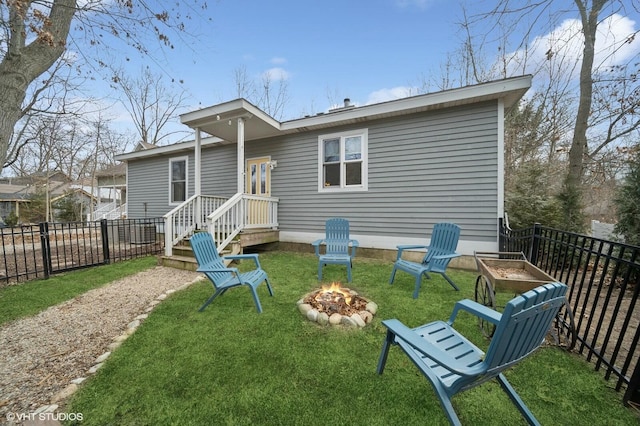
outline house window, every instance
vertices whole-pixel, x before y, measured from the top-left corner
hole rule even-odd
[[[182,157],[178,158],[170,159],[169,166],[170,170],[169,171],[170,195],[169,204],[178,204],[185,201],[187,197],[187,157]]]
[[[367,190],[367,153],[368,131],[367,129],[319,136],[319,168],[318,175],[320,192],[334,192],[338,191]]]

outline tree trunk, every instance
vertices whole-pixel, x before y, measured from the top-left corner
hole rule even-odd
[[[578,109],[575,122],[573,138],[569,153],[569,169],[565,179],[564,198],[564,210],[568,220],[572,222],[572,217],[579,221],[581,220],[575,216],[581,209],[581,184],[583,175],[585,155],[588,149],[587,140],[587,132],[589,125],[589,119],[592,105],[593,83],[592,74],[594,58],[594,49],[599,15],[605,3],[611,0],[593,0],[591,11],[587,10],[585,1],[580,0],[574,0],[579,10],[581,19],[584,38],[584,47],[580,73],[579,91],[580,89]],[[572,224],[579,228],[584,224],[578,223]]]
[[[48,18],[42,28],[37,31],[35,40],[26,46],[26,37],[33,34],[26,31],[23,13],[30,8],[30,2],[9,2],[9,25],[11,33],[7,43],[7,52],[0,65],[0,132],[0,173],[5,164],[15,125],[24,115],[22,108],[28,87],[36,78],[48,70],[61,56],[66,48],[66,42],[72,20],[76,11],[76,0],[55,0],[50,11]]]

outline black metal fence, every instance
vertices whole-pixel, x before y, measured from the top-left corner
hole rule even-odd
[[[531,228],[513,231],[501,222],[500,251],[523,252],[529,261],[559,281],[565,283],[570,287],[568,301],[574,313],[576,334],[578,339],[575,350],[595,365],[595,371],[603,371],[606,380],[615,380],[615,389],[619,391],[626,386],[623,402],[640,408],[640,307],[638,303],[640,287],[640,247],[632,246],[541,226],[537,224]]]
[[[2,241],[0,256],[0,287],[37,278],[48,278],[50,274],[162,253],[164,249],[164,222],[162,218],[144,219],[103,220],[94,222],[49,223],[0,229]]]

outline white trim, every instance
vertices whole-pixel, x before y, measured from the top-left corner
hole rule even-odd
[[[237,193],[245,193],[245,120],[242,116],[237,119],[237,188]]]
[[[241,98],[211,106],[198,110],[181,114],[180,119],[181,123],[191,127],[197,127],[199,123],[210,121],[211,117],[215,117],[217,121],[221,121],[234,120],[238,118],[246,118],[254,116],[267,123],[275,129],[279,129],[280,123],[272,117],[245,99]]]
[[[201,146],[202,142],[201,137],[201,132],[199,128],[195,128],[195,138],[194,161],[195,168],[194,173],[194,195],[201,195]]]
[[[137,151],[115,155],[114,158],[119,161],[124,161],[141,158],[147,158],[172,153],[176,153],[184,151],[192,152],[195,146],[195,140],[191,141],[179,142],[171,145],[159,146],[155,148],[142,151]],[[217,137],[201,137],[201,145],[204,146],[225,144],[229,143]]]
[[[287,133],[298,132],[300,128],[312,129],[317,126],[338,125],[348,122],[352,123],[366,119],[371,120],[379,118],[412,113],[433,109],[441,109],[449,107],[503,98],[509,96],[508,102],[509,106],[518,101],[531,86],[532,75],[516,77],[420,95],[354,108],[346,110],[293,120],[281,123],[280,128],[282,132]]]
[[[168,204],[172,206],[179,205],[189,198],[189,193],[188,189],[189,183],[189,156],[181,156],[179,157],[175,157],[169,158],[168,165],[169,169],[168,176]],[[172,187],[171,189],[172,181],[172,163],[181,161],[185,161],[185,200],[177,201],[172,201]]]
[[[318,188],[319,193],[365,192],[368,191],[368,128],[318,135],[318,172],[317,176]],[[345,148],[344,141],[346,137],[361,136],[361,177],[362,181],[361,185],[346,186],[345,182],[346,174],[345,165],[349,162],[344,160],[344,150]],[[328,139],[339,139],[340,143],[340,149],[341,185],[338,187],[327,187],[324,183],[324,146],[323,142]]]
[[[429,241],[425,233],[423,237],[396,237],[354,234],[350,234],[350,238],[357,240],[360,248],[396,250],[398,245],[427,245]],[[494,252],[498,251],[498,242],[477,241],[465,240],[461,238],[458,243],[456,251],[462,255],[473,256],[474,251]],[[278,239],[282,242],[301,243],[306,243],[310,244],[314,241],[325,237],[324,233],[316,233],[294,232],[280,230]]]
[[[504,216],[504,175],[505,161],[504,157],[505,141],[504,114],[504,101],[500,98],[498,101],[497,146],[498,151],[497,156],[497,217],[500,218]]]

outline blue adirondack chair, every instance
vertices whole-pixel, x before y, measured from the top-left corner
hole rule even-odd
[[[352,278],[351,270],[352,268],[352,261],[356,253],[356,249],[359,245],[358,240],[350,239],[349,232],[349,220],[342,218],[331,218],[326,221],[325,228],[325,239],[321,239],[317,240],[312,243],[315,249],[315,254],[319,257],[318,274],[318,280],[322,280],[322,269],[324,265],[331,264],[341,264],[346,265],[347,269],[348,282],[351,282]],[[326,249],[324,254],[320,253],[320,245],[326,245]]]
[[[200,307],[199,311],[203,311],[216,297],[222,294],[231,288],[241,286],[248,286],[251,291],[257,311],[261,313],[262,309],[257,292],[257,287],[264,281],[266,284],[270,295],[273,296],[273,291],[270,282],[266,273],[261,267],[257,254],[232,255],[221,257],[218,252],[212,235],[207,232],[201,232],[196,234],[190,238],[190,243],[199,266],[196,271],[204,273],[211,282],[215,290],[214,294]],[[224,261],[231,260],[249,259],[254,260],[256,268],[248,272],[240,272],[236,267],[226,267]]]
[[[460,227],[452,223],[439,223],[434,226],[429,246],[421,245],[398,245],[397,259],[395,263],[390,277],[389,284],[393,284],[397,270],[405,271],[415,277],[415,286],[413,298],[417,298],[420,290],[422,277],[423,275],[430,280],[429,272],[441,274],[455,290],[459,290],[455,283],[447,276],[445,272],[451,259],[460,256],[456,251],[460,233]],[[414,249],[426,249],[426,254],[420,263],[402,259],[403,250],[412,250]]]
[[[453,395],[495,378],[527,421],[533,425],[540,424],[507,380],[502,372],[531,354],[539,347],[564,301],[567,285],[555,282],[538,287],[512,299],[506,306],[502,314],[476,302],[467,299],[457,302],[448,321],[438,321],[410,329],[396,319],[382,321],[388,330],[377,367],[378,374],[383,374],[390,345],[398,345],[431,383],[451,424],[461,425],[450,400]],[[452,327],[458,313],[461,309],[497,325],[486,354]]]

